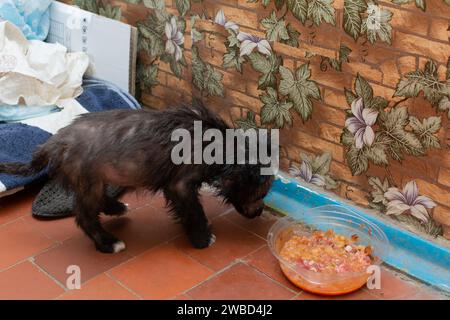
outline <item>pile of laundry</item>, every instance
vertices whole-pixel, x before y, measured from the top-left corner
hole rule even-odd
[[[8,21],[2,21],[0,27],[0,122],[6,122],[17,121],[56,111],[74,105],[74,99],[82,93],[81,87],[84,75],[89,65],[89,58],[86,54],[81,52],[69,53],[65,47],[59,44],[52,44],[37,40],[28,40],[17,26]]]
[[[109,82],[86,77],[86,72],[90,64],[88,55],[82,52],[69,52],[63,45],[44,42],[49,32],[49,7],[53,1],[47,0],[0,0],[0,7],[0,162],[19,162],[26,163],[31,161],[33,151],[59,130],[69,124],[78,116],[85,113],[116,109],[140,109],[139,103],[130,95]],[[22,177],[0,174],[0,193],[23,186],[45,175],[45,170],[33,177]]]

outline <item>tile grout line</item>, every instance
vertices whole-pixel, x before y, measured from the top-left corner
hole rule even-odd
[[[280,283],[276,280],[271,277],[262,271],[250,265],[245,261],[240,261],[244,264],[266,278],[267,278],[272,282],[287,290],[293,294],[295,296],[302,292],[297,292]]]
[[[265,247],[268,243],[265,243],[260,246],[241,257],[235,258],[232,262],[221,269],[217,270],[217,271],[213,269],[196,258],[187,252],[185,252],[179,248],[175,246],[176,250],[180,251],[180,252],[189,257],[198,263],[212,271],[214,273],[209,277],[190,288],[178,294],[178,295],[185,294],[192,298],[188,293],[188,292],[221,274],[232,267],[240,263],[246,264],[242,259],[247,257],[260,250]],[[234,208],[229,208],[228,210],[211,220],[214,221],[225,216],[230,212],[234,211]],[[242,230],[254,234],[248,230],[238,226]],[[228,222],[235,226],[237,225],[225,218]],[[167,242],[174,240],[180,236],[180,235],[177,236]],[[257,235],[260,239],[263,237]],[[288,289],[291,291],[293,290]]]
[[[30,227],[33,231],[37,232],[49,240],[53,241],[55,243],[61,242],[59,241],[45,234],[45,233],[38,229],[29,222],[23,217],[21,217],[22,221]]]
[[[136,255],[134,255],[130,253],[130,259],[123,261],[120,263],[114,266],[109,269],[105,270],[104,273],[108,273],[113,270],[127,263],[135,260],[141,256],[149,252],[165,245],[169,244],[170,241],[172,241],[180,236],[178,233],[177,235],[169,239],[162,242],[156,244],[140,253]]]
[[[297,292],[283,284],[272,278],[272,277],[256,267],[252,265],[248,264],[248,260],[247,260],[250,256],[264,248],[264,247],[269,245],[266,243],[262,245],[256,249],[245,255],[241,257],[235,259],[235,261],[241,262],[253,269],[256,270],[284,288],[294,293],[298,293],[299,294],[303,291],[299,288],[300,292]],[[242,230],[246,231],[252,234],[257,236],[262,239],[266,240],[259,235],[243,227],[242,227],[230,220],[225,218],[227,221],[238,227]]]
[[[270,276],[271,275],[267,274],[263,271],[258,269],[257,267],[250,264],[248,264],[248,260],[245,260],[245,264],[246,264],[250,267],[257,270],[273,280],[274,281],[278,283],[282,286],[291,291],[292,291],[296,292],[294,290],[281,283],[275,279]],[[266,244],[262,246],[256,250],[245,256],[242,258],[246,259],[250,258],[250,256],[257,252],[261,250],[266,246],[268,247],[268,246],[267,242]],[[297,289],[301,291],[299,292],[297,293],[300,293],[304,291],[299,288]]]
[[[384,300],[382,299],[384,298],[379,295],[377,295],[371,292],[372,291],[365,287],[361,287],[363,288],[359,289],[365,292],[370,296],[376,299],[377,300]]]
[[[180,236],[180,234],[177,234],[172,237],[168,239],[158,243],[152,246],[137,254],[135,254],[129,253],[130,257],[130,259],[124,261],[114,266],[109,269],[104,271],[104,273],[108,273],[114,269],[134,260],[146,253],[159,247],[169,243],[171,241],[172,241]],[[128,212],[130,213],[139,209],[147,207],[151,207],[154,209],[159,209],[155,207],[154,207],[150,204],[137,208],[134,208]]]
[[[30,261],[28,260],[32,258],[33,257],[27,257],[23,259],[18,261],[13,264],[2,269],[0,269],[0,273],[7,271],[25,262]]]
[[[282,287],[294,293],[299,294],[304,291],[300,288],[297,289],[300,291],[295,291],[294,289],[290,288],[284,284],[275,279],[268,274],[254,266],[250,264],[248,264],[248,261],[243,262],[251,268],[255,270],[269,278],[273,281],[280,285]],[[294,283],[293,285],[295,286]]]
[[[142,300],[146,300],[132,289],[128,287],[119,280],[113,276],[113,275],[108,272],[104,272],[105,275],[113,281],[117,283],[120,286],[135,296],[139,299]]]
[[[230,269],[234,266],[240,263],[238,262],[240,261],[234,260],[233,262],[221,269],[216,272],[215,271],[212,275],[200,282],[188,289],[187,289],[177,295],[185,294],[189,295],[188,292],[196,288],[213,279]]]
[[[256,237],[264,241],[265,241],[265,245],[267,245],[267,239],[266,239],[260,235],[238,224],[227,218],[228,213],[226,214],[215,217],[212,221],[213,221],[217,220],[221,218],[224,219],[231,224],[236,227],[243,231],[247,232]]]
[[[22,220],[23,217],[27,215],[25,214],[20,216],[19,216],[14,219],[4,223],[0,225],[0,230],[7,226],[16,222],[19,220]]]
[[[195,258],[190,255],[190,254],[186,253],[178,248],[175,248],[180,251],[184,254],[190,257],[201,265],[206,267],[214,272],[211,276],[202,281],[190,288],[180,293],[179,295],[184,294],[186,294],[192,298],[188,293],[188,292],[210,280],[211,280],[236,265],[243,262],[241,259],[249,256],[254,253],[263,248],[267,244],[264,244],[249,253],[243,257],[234,259],[232,262],[221,269],[216,271],[207,266]]]
[[[49,273],[46,270],[42,268],[37,264],[35,262],[33,257],[30,257],[28,261],[33,265],[41,272],[56,283],[59,286],[65,291],[60,295],[58,297],[68,291],[68,289],[61,283]],[[57,298],[56,296],[55,298]]]
[[[300,291],[300,292],[293,296],[290,300],[296,300],[297,299],[302,295],[303,291]]]
[[[93,281],[98,278],[104,274],[114,282],[116,283],[116,280],[111,277],[110,276],[110,275],[105,272],[97,275],[92,278],[88,279],[86,282],[82,283],[82,286],[86,285],[92,281]],[[66,294],[67,293],[69,293],[73,291],[76,291],[76,289],[66,289],[65,292],[64,292],[55,298],[56,299],[60,298]],[[134,295],[139,297],[140,298],[139,296],[127,288],[125,286],[124,289],[125,289]],[[117,284],[122,287],[124,287],[120,285],[120,283]],[[80,300],[82,299],[77,299]]]
[[[268,245],[266,244],[264,244],[262,245],[256,249],[245,255],[241,257],[235,259],[244,259],[248,258],[255,253],[262,249],[266,246]]]
[[[2,269],[0,269],[0,273],[8,270],[20,264],[35,258],[36,256],[44,253],[48,251],[58,247],[61,244],[57,242],[53,242],[51,246],[40,251],[31,256],[26,257],[18,261],[13,264]]]
[[[184,292],[186,293],[181,293],[189,297],[190,299],[195,300],[195,298],[191,296],[188,292]]]
[[[235,226],[256,236],[261,239],[262,239],[267,242],[267,239],[253,231],[248,229],[233,221],[225,216],[224,215],[224,219],[231,223]],[[274,217],[277,217],[273,215],[271,215]],[[273,222],[275,223],[276,221],[274,220]]]
[[[385,263],[381,266],[383,270],[388,273],[392,276],[401,280],[402,281],[414,286],[416,286],[422,290],[425,289],[431,289],[436,292],[441,294],[445,294],[445,291],[443,291],[438,288],[428,285],[420,280],[410,276],[391,266]]]
[[[103,272],[105,273],[120,284],[122,286],[128,290],[133,293],[141,299],[146,300],[136,293],[131,289],[129,288],[119,280],[113,276],[110,272],[119,267],[125,264],[134,260],[150,251],[155,250],[165,245],[168,245],[172,241],[180,237],[180,234],[179,234],[167,240],[157,244],[147,250],[144,251],[135,256],[132,256],[132,258],[121,263]],[[212,272],[210,276],[201,282],[202,283],[215,276],[216,272],[209,267],[204,265],[188,254],[184,252],[178,248],[174,245],[175,249],[188,258],[198,263]],[[192,287],[178,294],[179,295],[184,293],[192,288]]]
[[[192,259],[201,265],[207,268],[215,273],[219,272],[228,266],[229,265],[227,265],[221,269],[217,270],[213,269],[209,266],[205,264],[201,261],[195,257],[190,254],[191,253],[186,252],[179,248],[175,246],[175,249],[179,251],[185,255]],[[263,247],[267,245],[265,243],[254,250],[241,257],[237,257],[232,260],[231,263],[232,264],[233,264],[240,259],[248,256],[263,248]]]
[[[410,298],[420,294],[422,292],[426,291],[426,293],[431,294],[437,295],[443,298],[450,299],[450,294],[443,291],[438,288],[428,285],[420,280],[403,273],[400,271],[386,264],[384,264],[381,268],[391,276],[409,285],[417,288],[418,292]],[[401,296],[398,298],[405,298],[405,296]],[[374,296],[375,294],[370,293]]]

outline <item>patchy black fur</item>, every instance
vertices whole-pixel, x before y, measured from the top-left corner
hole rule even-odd
[[[37,149],[30,164],[0,164],[0,172],[18,175],[30,175],[39,171],[48,166],[50,174],[58,179],[67,188],[74,191],[76,196],[75,211],[77,223],[94,242],[98,250],[109,253],[115,251],[113,246],[119,240],[103,229],[98,218],[100,211],[112,215],[122,214],[127,208],[121,203],[105,196],[105,186],[110,185],[147,189],[153,192],[162,191],[172,212],[183,225],[192,244],[199,249],[210,245],[211,234],[205,214],[199,200],[199,190],[203,183],[214,185],[225,201],[234,205],[238,212],[249,218],[253,218],[261,214],[263,207],[263,199],[270,188],[273,177],[260,175],[260,165],[205,165],[174,165],[171,159],[171,152],[176,142],[171,142],[171,134],[175,129],[182,128],[189,130],[193,136],[194,121],[202,121],[203,131],[212,128],[220,130],[225,137],[225,131],[230,128],[219,118],[200,104],[193,108],[183,107],[168,109],[164,111],[146,110],[118,110],[82,115],[70,125],[62,129]]]

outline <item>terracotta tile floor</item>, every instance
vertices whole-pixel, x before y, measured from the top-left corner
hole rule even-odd
[[[248,220],[241,217],[231,208],[223,205],[214,198],[206,194],[201,198],[218,240],[212,247],[202,250],[193,249],[187,241],[180,226],[175,224],[167,214],[162,197],[130,193],[123,196],[123,201],[129,203],[131,210],[126,216],[118,218],[103,218],[106,227],[127,244],[127,251],[114,255],[107,255],[96,252],[93,245],[74,224],[73,218],[53,221],[36,220],[31,215],[31,204],[36,193],[36,188],[0,199],[0,242],[2,246],[0,253],[0,299],[201,299],[325,299],[300,290],[287,281],[266,245],[265,235],[277,217],[267,212],[257,220]],[[384,268],[382,276],[382,290],[370,290],[366,289],[334,299],[449,299],[445,295],[395,272]],[[81,271],[81,289],[70,290],[65,286],[68,278],[67,268],[72,265],[79,266]]]

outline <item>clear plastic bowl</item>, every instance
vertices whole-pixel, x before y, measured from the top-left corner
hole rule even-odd
[[[296,217],[285,217],[277,221],[271,228],[268,234],[268,240],[269,246],[272,252],[279,261],[281,269],[287,278],[298,287],[310,292],[325,295],[339,295],[352,292],[360,288],[366,284],[371,273],[365,272],[347,272],[332,274],[325,274],[308,270],[298,264],[295,265],[284,259],[279,254],[285,243],[294,235],[300,235],[311,236],[313,231],[318,230],[326,231],[331,229],[336,233],[350,238],[355,233],[358,237],[357,245],[372,246],[372,265],[380,265],[389,252],[389,242],[385,234],[380,228],[352,210],[336,205],[326,205],[328,206],[317,207],[298,214]]]

